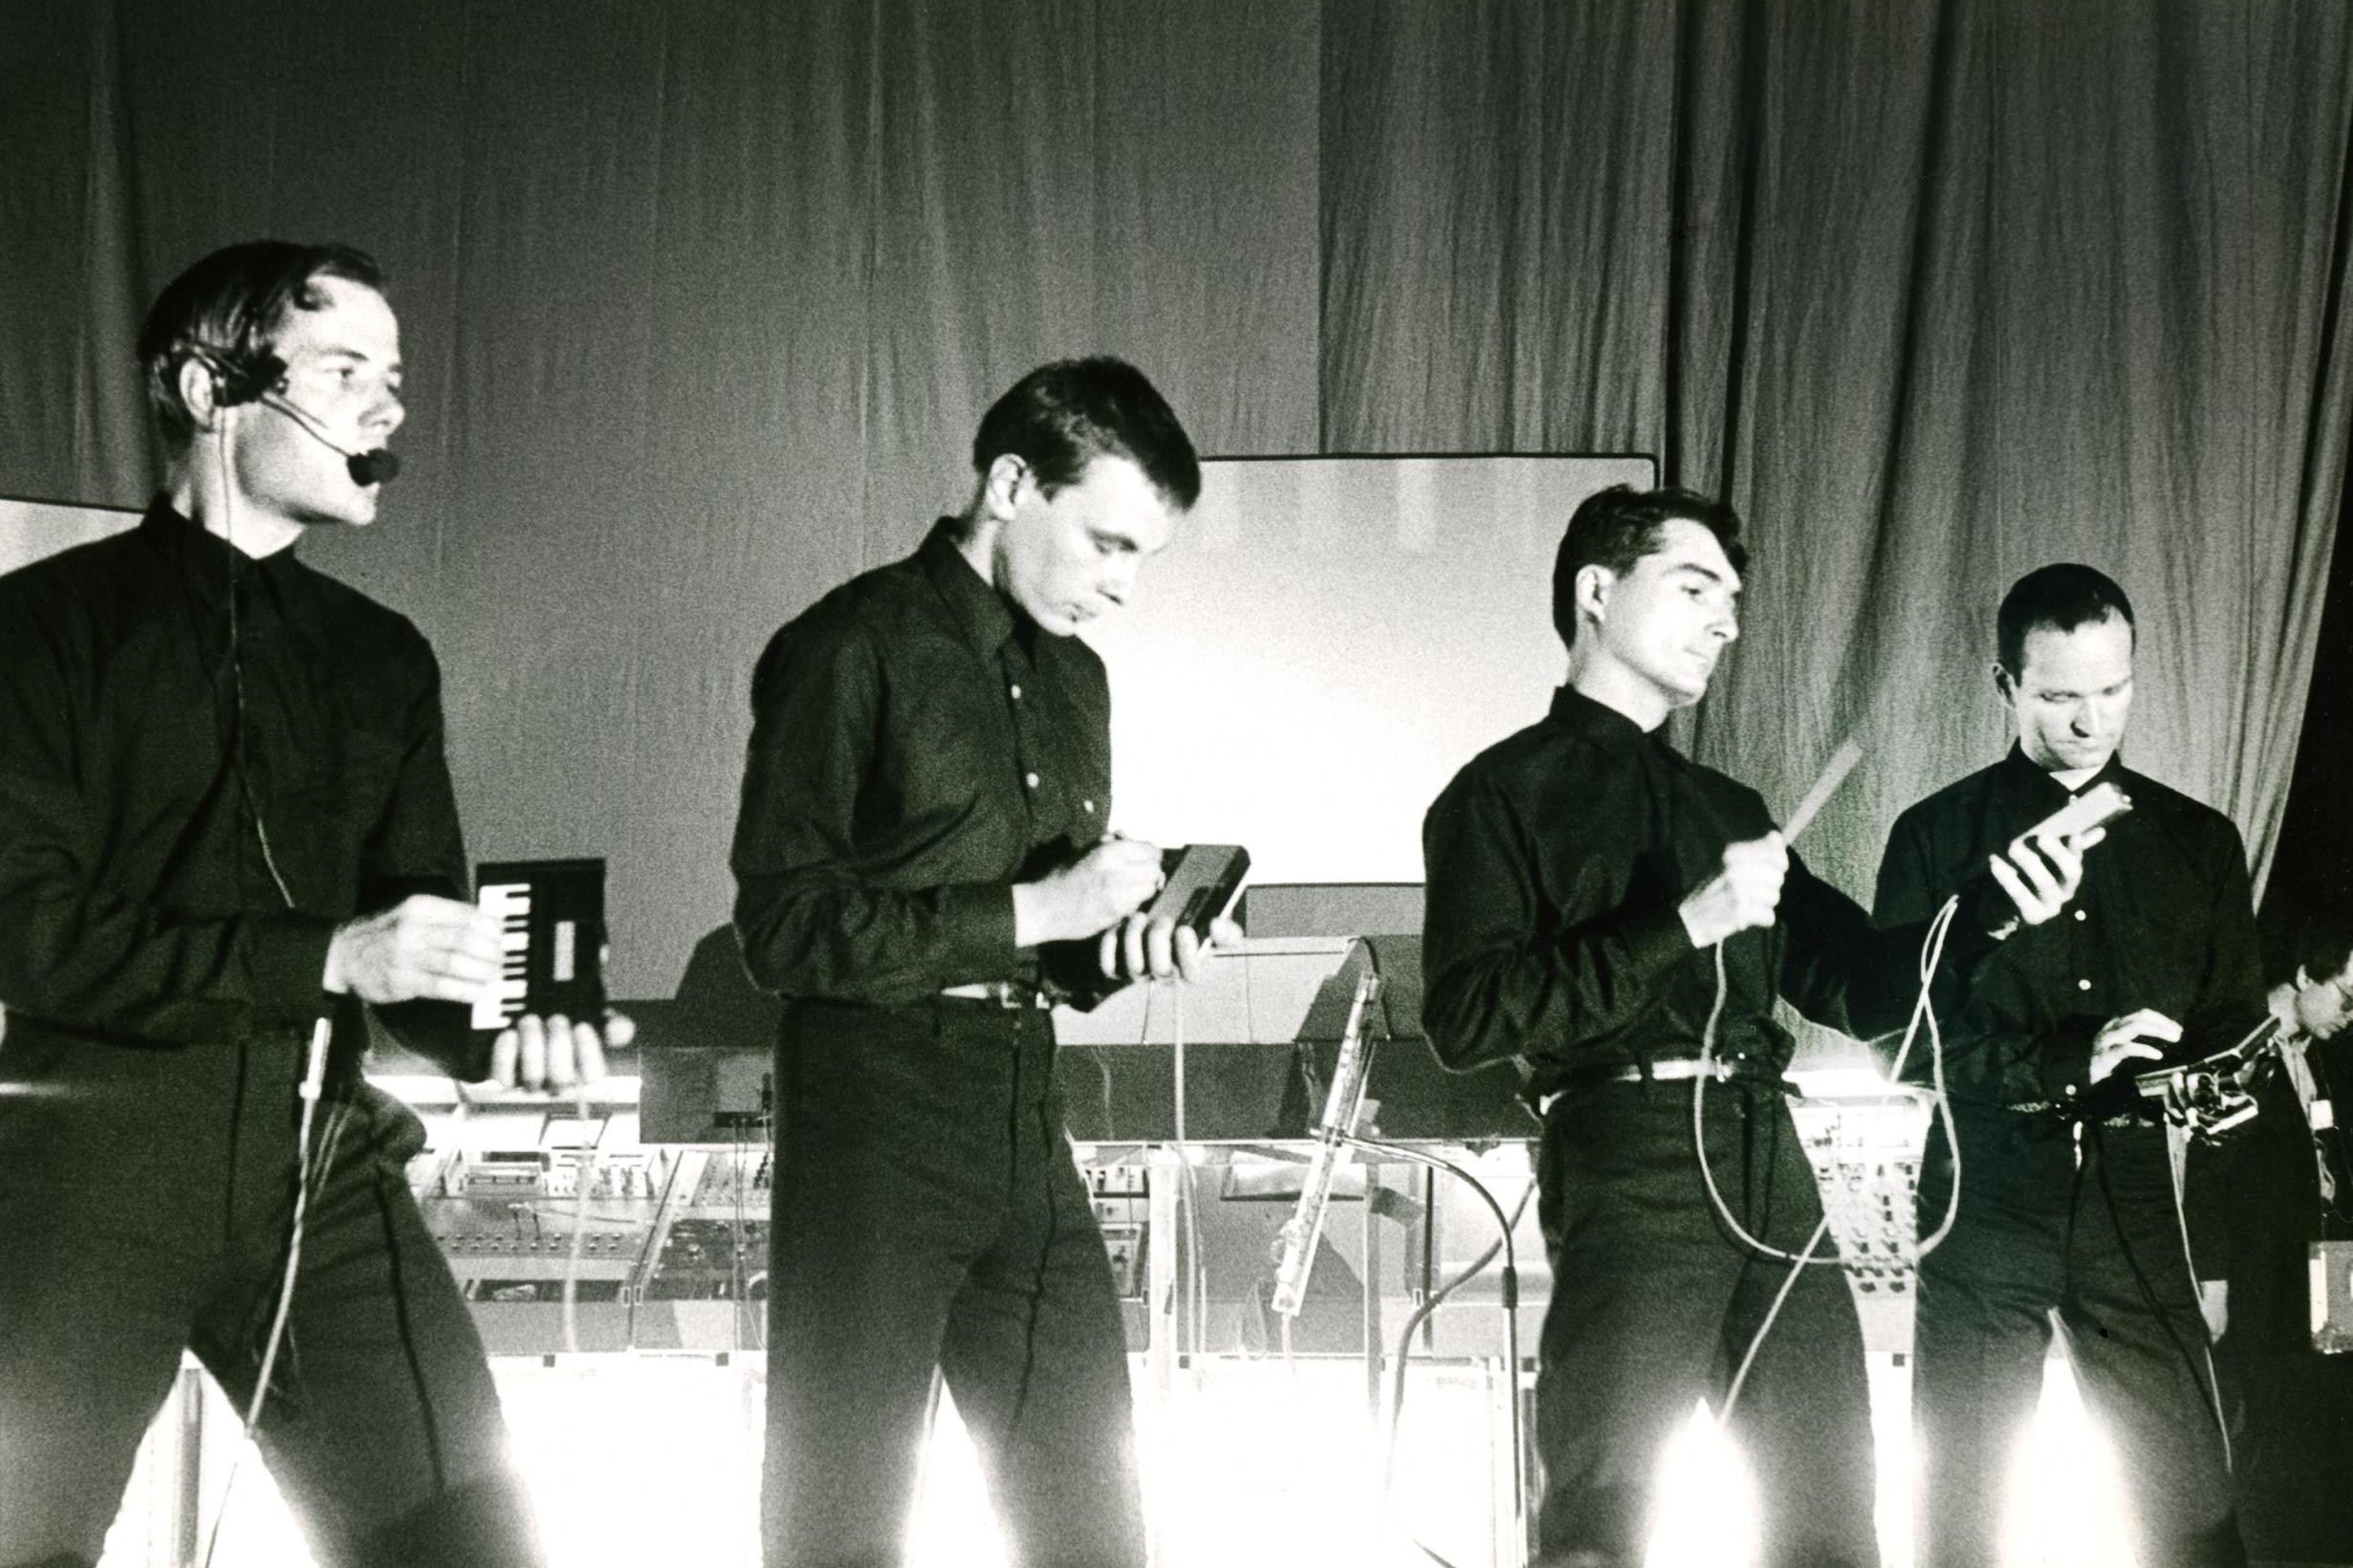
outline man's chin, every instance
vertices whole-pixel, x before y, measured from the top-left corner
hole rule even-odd
[[[1687,674],[1659,680],[1657,686],[1674,708],[1693,706],[1706,696],[1712,677],[1712,668],[1698,674],[1696,678]]]
[[[2104,749],[2081,751],[2064,751],[2054,749],[2048,752],[2048,759],[2044,764],[2046,771],[2060,772],[2096,771],[2105,766],[2115,753],[2116,748],[2111,746]]]
[[[335,511],[314,510],[298,518],[307,528],[365,528],[371,526],[378,518],[378,504],[376,495],[370,491],[362,491],[358,499]]]

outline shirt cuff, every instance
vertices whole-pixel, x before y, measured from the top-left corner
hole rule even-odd
[[[945,985],[1011,979],[1022,961],[1014,942],[1015,925],[1012,887],[1006,883],[963,883],[943,888],[939,912]]]
[[[1645,984],[1697,949],[1676,905],[1633,912],[1626,920],[1621,931],[1632,975]]]
[[[257,1012],[271,1018],[306,1022],[328,1013],[330,1006],[323,985],[328,951],[338,925],[334,920],[292,910],[257,919],[251,945],[248,970],[251,996]]]

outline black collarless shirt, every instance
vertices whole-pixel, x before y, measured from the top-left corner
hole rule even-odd
[[[753,978],[783,996],[904,1005],[958,984],[1080,976],[1092,963],[1093,943],[1016,949],[1011,887],[1077,859],[1104,835],[1111,812],[1108,686],[1100,660],[1079,638],[1047,635],[1010,606],[958,552],[951,519],[941,519],[915,555],[843,584],[776,632],[758,664],[753,682],[754,724],[731,858],[737,887],[735,920]]]
[[[1677,912],[1682,901],[1719,873],[1726,845],[1769,834],[1776,825],[1757,793],[1690,759],[1616,710],[1562,686],[1544,720],[1491,748],[1464,767],[1426,816],[1425,1028],[1440,1057],[1455,1069],[1515,1056],[1529,1065],[1532,1099],[1582,1077],[1696,1055],[1716,988],[1710,952],[1694,948]],[[1901,944],[1881,939],[1857,904],[1811,874],[1794,854],[1776,926],[1740,931],[1724,943],[1727,998],[1716,1039],[1720,1056],[1747,1056],[1776,1075],[1786,1066],[1792,1043],[1771,1015],[1776,994],[1818,1023],[1872,1034],[1898,1024],[1906,1002]]]
[[[320,988],[329,940],[339,923],[420,890],[462,897],[466,864],[444,751],[437,666],[427,642],[406,619],[295,560],[292,548],[252,561],[157,499],[136,530],[48,557],[0,579],[0,994],[11,1043],[43,1031],[134,1044],[183,1045],[303,1033],[330,1003]],[[232,595],[237,658],[229,658]]]
[[[2094,1034],[2102,1022],[2149,1007],[2186,1026],[2256,1020],[2264,1006],[2248,870],[2239,835],[2228,817],[2112,758],[2083,788],[2110,781],[2131,797],[2134,810],[2109,824],[2105,839],[2086,854],[2081,889],[2069,907],[2043,926],[2022,928],[1973,965],[1941,966],[1932,994],[1945,1038],[1948,1086],[1957,1102],[2016,1104],[2062,1101],[2083,1086]],[[1892,827],[1879,873],[1874,913],[1883,925],[1926,920],[1993,855],[2068,801],[2071,792],[2015,748],[2000,763],[1958,781],[1907,809]]]

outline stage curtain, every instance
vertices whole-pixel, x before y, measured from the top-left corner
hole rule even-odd
[[[969,488],[964,447],[986,399],[1041,358],[1101,348],[1144,363],[1209,452],[1635,451],[1746,510],[1755,535],[1745,640],[1686,739],[1788,807],[1840,735],[1859,733],[1870,759],[1803,847],[1850,890],[1867,887],[1881,834],[1902,803],[1999,753],[2001,726],[1985,672],[2000,588],[2045,559],[2093,560],[2134,593],[2144,635],[2132,762],[2225,808],[2267,857],[2289,777],[2353,422],[2343,322],[2353,14],[2334,0],[1580,0],[1575,4],[1275,0],[537,0],[355,7],[319,0],[94,0],[0,10],[0,493],[138,505],[159,475],[129,346],[141,310],[171,273],[215,245],[259,234],[350,239],[387,263],[410,367],[409,462],[376,530],[304,548],[418,620],[444,657],[461,799],[481,855],[605,854],[613,862],[619,990],[666,993],[698,935],[721,922],[751,663],[772,628],[853,571],[901,554]]]
[[[2302,715],[2353,424],[2353,351],[2346,342],[2348,109],[2353,109],[2353,10],[2292,0],[1879,3],[1494,4],[1378,8],[1379,24],[1326,29],[1324,440],[1338,449],[1655,449],[1667,479],[1732,498],[1753,529],[1742,641],[1687,734],[1700,757],[1753,781],[1788,810],[1842,736],[1860,737],[1868,759],[1801,848],[1851,890],[1867,889],[1887,824],[1910,799],[1999,755],[2005,730],[1989,676],[1998,597],[2023,571],[2060,558],[2095,563],[2126,586],[2142,634],[2127,762],[2225,809],[2268,871]]]

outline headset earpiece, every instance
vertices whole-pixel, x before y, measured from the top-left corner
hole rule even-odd
[[[285,378],[287,366],[275,354],[266,352],[244,363],[200,349],[189,356],[207,369],[214,382],[216,407],[228,407],[257,402]]]

